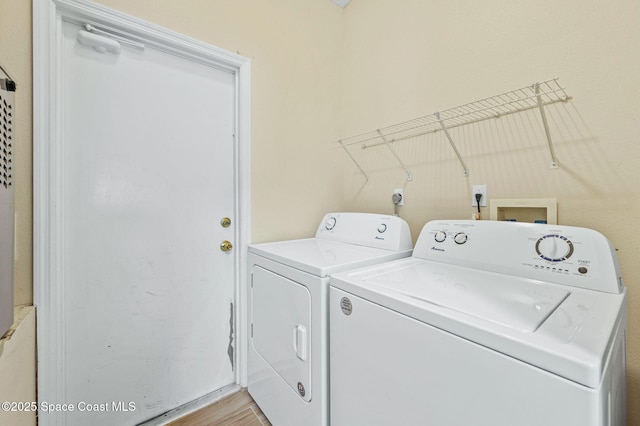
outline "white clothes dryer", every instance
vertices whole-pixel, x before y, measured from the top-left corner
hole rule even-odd
[[[604,236],[593,230],[568,226],[482,221],[433,221],[425,225],[418,239],[412,257],[334,275],[330,284],[330,401],[332,426],[376,425],[519,426],[626,426],[626,295],[615,250]]]
[[[337,272],[410,256],[412,252],[412,243],[408,224],[398,217],[363,213],[329,213],[322,219],[314,238],[250,245],[248,256],[250,283],[249,295],[250,337],[248,360],[248,390],[265,415],[275,426],[294,425],[298,426],[327,425],[329,417],[328,406],[328,296],[330,275]]]

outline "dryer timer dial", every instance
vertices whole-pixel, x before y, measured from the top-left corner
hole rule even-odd
[[[337,221],[335,217],[330,217],[326,220],[325,225],[325,229],[328,230],[332,230],[335,226]]]

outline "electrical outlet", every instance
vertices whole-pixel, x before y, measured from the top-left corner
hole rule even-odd
[[[392,202],[393,200],[394,205],[399,206],[403,206],[404,204],[404,198],[403,189],[401,188],[397,189],[394,189],[392,197]],[[397,194],[401,197],[398,198],[400,198],[398,202],[395,201],[396,197],[396,193]]]
[[[478,205],[475,195],[479,193],[483,195],[482,196],[480,200],[480,207],[486,207],[487,205],[487,186],[485,185],[473,185],[472,190],[472,207],[477,207]]]

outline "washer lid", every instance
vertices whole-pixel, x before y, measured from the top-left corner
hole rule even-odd
[[[570,294],[566,290],[556,287],[552,287],[533,280],[517,279],[511,276],[496,274],[487,274],[474,269],[435,264],[428,268],[410,268],[398,271],[390,271],[364,279],[364,283],[392,289],[415,299],[460,312],[525,332],[534,332],[562,302]]]
[[[560,376],[592,388],[600,387],[613,342],[624,339],[626,312],[626,291],[616,294],[564,286],[532,279],[480,270],[415,258],[408,258],[338,273],[331,276],[331,286],[337,288],[424,323]]]
[[[325,277],[332,273],[388,261],[410,256],[413,250],[403,250],[397,251],[363,246],[318,238],[303,239],[250,245],[248,251],[253,253],[290,266],[319,277]]]

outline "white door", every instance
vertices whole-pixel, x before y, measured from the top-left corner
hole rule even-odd
[[[101,53],[76,41],[80,25],[63,22],[61,175],[63,224],[62,260],[64,279],[64,327],[65,401],[54,401],[76,405],[76,411],[66,414],[66,425],[133,424],[144,421],[234,382],[233,308],[234,294],[234,251],[221,251],[221,241],[233,241],[236,218],[234,195],[234,131],[235,91],[234,74],[147,47],[143,51],[123,44],[121,54]],[[82,410],[81,403],[95,404],[92,411]],[[222,227],[221,218],[231,219],[231,227]]]

